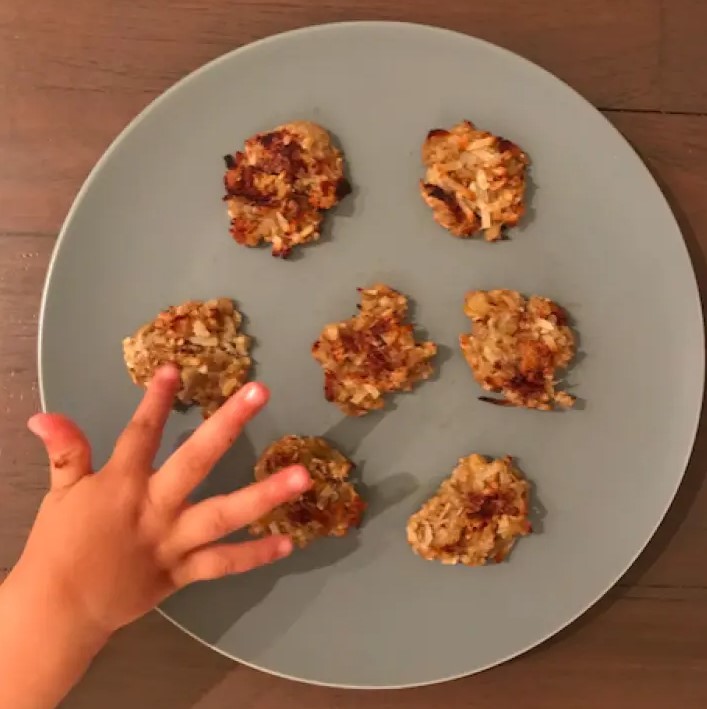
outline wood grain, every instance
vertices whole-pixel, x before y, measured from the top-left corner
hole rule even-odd
[[[703,0],[661,0],[661,41],[662,51],[660,77],[661,109],[665,111],[707,113],[707,73],[698,68],[704,66],[707,53],[704,32],[704,17],[706,9]]]
[[[239,0],[111,1],[65,0],[60,7],[48,0],[5,0],[0,7],[0,318],[5,331],[0,344],[0,581],[17,559],[46,485],[47,475],[43,452],[23,424],[38,407],[35,356],[37,319],[41,286],[59,226],[78,188],[95,161],[129,120],[167,86],[204,62],[252,39],[310,23],[350,19],[399,19],[438,24],[474,34],[521,53],[559,75],[600,107],[637,149],[665,191],[680,222],[707,303],[707,115],[707,76],[705,72],[707,4],[699,0],[549,0],[545,2],[434,0],[348,0]],[[193,641],[155,613],[118,634],[64,705],[68,709],[167,707],[171,709],[277,709],[288,706],[347,709],[365,704],[373,709],[413,709],[426,706],[551,708],[702,707],[707,703],[707,489],[707,429],[703,423],[684,484],[663,525],[643,555],[605,599],[557,637],[522,658],[472,678],[412,691],[365,694],[297,685],[234,664]]]
[[[57,32],[57,13],[51,2],[21,3],[17,0],[6,0],[0,12],[0,38],[13,45],[12,63],[5,67],[8,75],[26,85],[90,91],[119,90],[160,92],[168,85],[207,60],[251,40],[296,27],[325,22],[366,19],[411,21],[449,27],[484,38],[523,54],[561,76],[601,106],[656,108],[660,100],[661,4],[659,0],[623,0],[619,3],[595,0],[543,3],[497,0],[493,3],[417,0],[395,3],[384,0],[321,0],[315,4],[300,0],[217,2],[178,0],[170,3],[168,12],[160,0],[117,1],[99,4],[84,0],[66,0],[62,3],[61,32]]]
[[[304,0],[217,2],[203,3],[185,0],[170,3],[168,13],[162,0],[99,3],[71,0],[62,3],[61,31],[57,31],[56,7],[48,0],[30,3],[8,0],[0,5],[0,105],[0,143],[7,152],[0,164],[0,232],[50,232],[57,228],[79,186],[97,158],[131,118],[165,88],[206,61],[255,38],[309,24],[350,19],[399,19],[447,26],[482,37],[519,52],[558,74],[599,106],[617,108],[661,108],[660,64],[661,38],[659,0],[584,0],[578,13],[576,3],[553,0],[551,12],[543,3],[501,0],[491,3],[421,0],[393,3],[386,0],[308,2]],[[37,180],[41,168],[42,205],[37,207]]]
[[[168,707],[172,709],[280,709],[291,706],[312,709],[353,709],[364,705],[373,709],[404,709],[442,706],[454,708],[495,709],[499,707],[605,709],[683,707],[689,709],[701,707],[707,699],[707,662],[705,598],[668,601],[655,599],[631,600],[619,598],[588,623],[582,623],[564,636],[519,659],[476,676],[441,685],[413,690],[364,693],[308,686],[275,678],[217,657],[209,661],[210,650],[197,646],[189,647],[175,628],[158,626],[156,619],[143,620],[115,640],[111,647],[65,704],[68,709],[92,709],[100,707]],[[155,651],[161,651],[161,660],[150,659]]]

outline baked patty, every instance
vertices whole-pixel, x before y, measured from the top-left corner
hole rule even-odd
[[[350,319],[325,326],[312,348],[312,354],[324,369],[324,391],[326,399],[334,403],[347,415],[359,416],[384,407],[384,394],[411,390],[416,382],[429,378],[433,371],[431,360],[436,355],[437,347],[433,341],[416,342],[412,324],[404,322],[407,311],[407,297],[383,284],[378,284],[366,289],[359,289],[361,296],[360,312]]]
[[[517,224],[524,211],[527,156],[516,144],[485,131],[477,130],[471,122],[465,120],[448,130],[436,129],[430,131],[423,145],[422,156],[426,169],[425,177],[420,183],[421,196],[433,211],[434,219],[455,236],[465,238],[482,231],[487,242],[501,239],[503,229]]]
[[[574,399],[569,393],[555,390],[557,370],[567,367],[575,355],[575,340],[564,309],[547,298],[536,296],[525,299],[519,292],[508,290],[472,291],[465,296],[464,312],[472,321],[472,333],[459,335],[460,346],[477,382],[487,391],[503,394],[503,399],[482,399],[494,403],[545,410],[549,410],[556,404],[566,408],[574,405]]]
[[[231,234],[238,243],[248,246],[256,246],[263,242],[271,243],[273,256],[287,257],[295,246],[318,240],[323,211],[332,207],[352,190],[344,176],[344,160],[341,152],[333,146],[329,132],[312,122],[300,121],[285,124],[268,132],[256,134],[245,141],[243,150],[225,157],[227,169],[225,176],[226,200],[231,221]]]
[[[414,552],[426,560],[436,560],[446,564],[463,564],[469,566],[479,566],[491,562],[501,562],[508,556],[517,538],[531,533],[531,525],[528,519],[529,484],[515,467],[510,456],[492,461],[476,453],[461,459],[449,478],[443,481],[436,494],[424,503],[420,510],[410,517],[407,526],[407,539]]]
[[[366,505],[347,478],[353,467],[351,462],[322,438],[288,435],[271,444],[262,455],[255,467],[255,477],[258,482],[286,467],[296,464],[302,465],[308,470],[313,482],[312,487],[293,502],[282,505],[249,527],[253,535],[286,534],[299,546],[304,547],[317,538],[329,536],[340,537],[359,524]]]
[[[226,400],[245,384],[251,364],[249,353],[250,338],[240,332],[241,315],[230,299],[221,298],[207,301],[190,301],[166,309],[152,321],[142,326],[134,335],[123,340],[124,359],[131,377],[138,386],[146,387],[158,367],[167,363],[174,363],[181,371],[181,387],[177,395],[178,402],[185,406],[199,405],[205,418],[219,408]]]

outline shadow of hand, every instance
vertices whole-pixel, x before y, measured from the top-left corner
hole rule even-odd
[[[335,566],[358,550],[362,531],[354,530],[342,538],[329,538],[318,540],[305,549],[297,549],[289,558],[240,576],[235,576],[187,588],[165,603],[164,608],[176,621],[210,644],[215,644],[246,614],[254,608],[285,578]],[[255,448],[244,433],[214,468],[209,476],[193,493],[191,501],[196,502],[214,495],[227,494],[253,482],[253,470],[257,457]],[[363,519],[363,526],[410,495],[418,487],[415,478],[407,472],[390,475],[378,483],[370,486],[356,481],[356,485],[369,504]],[[277,622],[264,626],[256,639],[250,638],[250,645],[255,645],[254,652],[265,649],[279,633],[294,622],[303,609],[313,602],[319,592],[310,588],[306,596],[290,591],[288,586],[288,604],[278,607]],[[327,435],[336,434],[337,441],[331,441],[348,455],[352,455],[380,418],[372,416],[362,420],[345,419],[330,430]],[[365,553],[356,555],[352,568],[364,567],[376,554],[376,545],[367,545]],[[242,530],[226,537],[226,541],[236,542],[246,540],[247,534]],[[187,432],[177,439],[180,446],[192,432]],[[326,581],[326,575],[318,580],[323,585]],[[355,470],[359,477],[362,465]]]

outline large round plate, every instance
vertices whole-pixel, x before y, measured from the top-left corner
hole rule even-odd
[[[655,183],[630,147],[600,114],[555,77],[507,51],[467,36],[420,26],[380,23],[321,26],[268,39],[228,54],[185,79],[149,107],[113,144],[82,188],[63,229],[46,289],[41,329],[41,381],[45,407],[69,413],[87,430],[100,464],[140,397],[122,363],[121,339],[164,307],[187,299],[229,295],[239,301],[256,342],[257,376],[273,388],[273,400],[197,494],[232,489],[251,480],[253,461],[264,446],[283,433],[324,434],[357,462],[371,506],[360,534],[341,540],[325,540],[275,566],[237,578],[194,586],[166,602],[162,611],[184,630],[235,659],[274,673],[311,682],[357,687],[407,686],[431,683],[482,670],[531,648],[568,624],[610,588],[646,544],[672,500],[690,453],[700,409],[703,374],[702,322],[694,276],[675,220]],[[248,135],[296,118],[312,119],[331,129],[344,147],[356,191],[328,218],[327,237],[287,263],[231,242],[222,197],[223,155],[237,148]],[[569,376],[581,406],[565,414],[513,410],[484,404],[455,343],[468,324],[460,309],[466,289],[502,287],[546,295],[564,304],[575,318],[584,355]],[[394,400],[392,411],[348,420],[322,398],[322,373],[308,352],[323,323],[352,315],[357,298],[356,287],[382,280],[413,297],[415,321],[442,347],[439,377]],[[405,542],[405,521],[461,457],[474,451],[491,455],[514,454],[534,485],[534,535],[521,541],[508,563],[477,569],[446,567],[415,558]],[[522,227],[498,244],[454,239],[434,223],[418,194],[420,144],[429,128],[449,125],[464,117],[519,143],[532,157],[532,207]],[[198,413],[170,417],[162,457],[198,424]]]

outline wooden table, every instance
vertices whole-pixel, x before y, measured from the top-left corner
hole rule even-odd
[[[0,315],[4,330],[0,350],[0,580],[17,559],[46,485],[47,474],[43,452],[23,427],[25,419],[38,408],[35,357],[37,318],[41,287],[58,229],[81,183],[104,149],[133,116],[173,82],[212,58],[259,37],[307,24],[350,19],[401,19],[451,27],[510,48],[554,72],[597,105],[638,150],[665,191],[680,222],[703,290],[707,287],[707,65],[707,3],[702,0],[336,0],[118,0],[3,0],[0,4]],[[682,489],[660,531],[640,559],[607,597],[568,630],[522,658],[475,677],[426,689],[368,694],[310,687],[272,678],[230,662],[183,635],[155,613],[117,635],[64,706],[70,709],[166,708],[171,709],[275,709],[292,706],[314,709],[349,709],[364,704],[371,709],[413,709],[426,706],[516,708],[703,707],[707,702],[707,429],[703,425]]]

